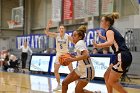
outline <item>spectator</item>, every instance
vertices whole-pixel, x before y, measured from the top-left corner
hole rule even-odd
[[[9,71],[12,72],[14,72],[14,68],[15,68],[18,62],[18,60],[16,56],[11,54],[12,55],[8,55],[8,59],[10,60],[6,61],[5,62],[3,66],[3,69],[9,72]],[[13,71],[11,71],[11,70],[12,70]]]
[[[32,54],[32,50],[30,48],[27,44],[27,41],[25,41],[23,47],[22,45],[19,49],[23,50],[22,51],[21,57],[22,63],[22,69],[25,69],[26,67],[26,63],[28,55],[28,50],[30,53],[31,54]]]
[[[103,47],[103,54],[111,54],[110,50],[109,52],[109,47],[105,47],[104,49]]]
[[[56,54],[56,49],[54,48],[52,48],[50,52],[50,54]]]
[[[93,54],[98,54],[98,49],[97,48],[93,48]]]

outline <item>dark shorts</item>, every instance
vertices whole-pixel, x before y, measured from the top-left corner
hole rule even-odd
[[[123,73],[127,72],[132,62],[132,56],[130,52],[128,51],[122,51],[116,54],[116,59],[114,63],[114,66],[112,68],[113,70],[119,73]]]

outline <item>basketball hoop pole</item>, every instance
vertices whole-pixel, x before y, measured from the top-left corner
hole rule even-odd
[[[31,32],[31,20],[30,22],[31,18],[31,2],[32,4],[31,0],[24,0],[23,13],[23,19],[24,17],[23,24],[24,30],[24,34],[30,34]],[[29,8],[24,8],[27,7]]]
[[[0,0],[0,20],[2,20],[2,15],[1,17],[2,11],[2,0]],[[2,21],[0,21],[0,26],[1,27],[2,27]],[[1,28],[0,27],[0,32],[1,33],[2,32]]]
[[[22,33],[24,36],[25,32],[25,28],[24,30],[25,25],[24,27],[25,23],[24,25],[25,21],[25,0],[19,0],[19,6],[23,6],[23,20]]]

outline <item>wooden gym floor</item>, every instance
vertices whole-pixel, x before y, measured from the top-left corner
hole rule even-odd
[[[17,73],[4,72],[0,72],[0,93],[61,93],[61,91],[53,91],[53,90],[57,85],[55,78],[51,77],[43,76],[39,76],[27,74]],[[125,83],[125,88],[128,92],[129,93],[140,93],[140,79],[133,79],[132,78],[131,83]],[[89,83],[85,88],[92,91],[97,90],[101,90],[101,93],[107,93],[106,87],[104,83],[98,83],[98,80],[97,82],[96,80],[97,83]],[[73,83],[69,85],[69,88],[68,93],[74,93],[75,83]],[[114,93],[119,93],[115,91],[114,91]]]

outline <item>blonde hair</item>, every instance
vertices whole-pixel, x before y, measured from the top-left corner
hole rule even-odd
[[[105,18],[105,22],[106,21],[110,22],[111,27],[112,26],[117,18],[118,20],[119,18],[119,13],[115,12],[114,13],[103,16]]]
[[[118,12],[113,12],[111,15],[113,19],[119,19],[120,16]]]

